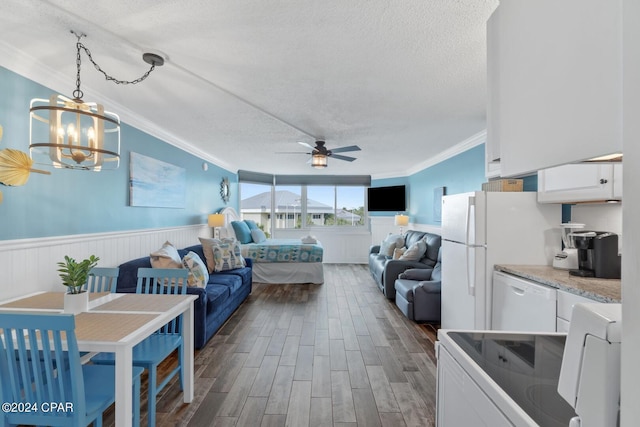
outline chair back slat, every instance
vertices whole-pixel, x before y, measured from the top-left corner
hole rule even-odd
[[[182,295],[186,294],[188,274],[188,269],[139,268],[137,275],[137,285],[136,292],[147,294],[161,294]],[[157,333],[168,334],[181,334],[181,322],[182,314],[155,332]]]
[[[83,289],[92,293],[95,292],[116,292],[117,280],[119,273],[119,268],[95,267],[91,269],[88,278],[87,283]]]
[[[80,358],[75,335],[75,319],[73,315],[55,314],[0,313],[0,330],[2,334],[0,341],[0,399],[4,402],[22,402],[42,408],[42,403],[57,402],[73,402],[74,412],[83,415],[86,411],[84,385]],[[61,425],[73,418],[75,414],[68,412],[53,412],[45,413],[38,411],[31,414],[17,413],[21,418],[19,424],[24,424],[25,416],[31,420],[28,424],[38,424]],[[13,414],[4,414],[10,424]]]

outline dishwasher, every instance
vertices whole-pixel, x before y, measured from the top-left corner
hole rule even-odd
[[[492,330],[513,331],[556,332],[556,289],[498,271],[493,272]]]

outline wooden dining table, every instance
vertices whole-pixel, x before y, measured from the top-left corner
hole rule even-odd
[[[184,383],[183,397],[185,404],[193,401],[194,391],[193,301],[197,299],[196,295],[133,294],[119,293],[91,293],[89,297],[89,310],[75,315],[77,341],[79,350],[85,352],[110,352],[115,354],[115,424],[119,427],[128,427],[132,425],[132,351],[134,346],[142,341],[171,320],[182,315],[182,335],[183,339],[182,356]],[[41,292],[22,297],[0,302],[0,312],[64,312],[64,292]]]

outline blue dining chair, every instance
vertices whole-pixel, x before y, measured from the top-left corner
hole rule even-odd
[[[109,292],[113,293],[116,292],[117,279],[119,275],[119,268],[115,267],[114,268],[104,267],[95,267],[90,270],[87,282],[83,290],[87,290],[91,293],[96,292]]]
[[[133,365],[148,369],[148,427],[154,427],[156,420],[156,401],[158,393],[168,384],[175,375],[179,374],[180,389],[183,389],[182,336],[182,316],[179,316],[168,323],[133,348]],[[139,268],[137,274],[137,285],[136,292],[140,294],[162,294],[185,295],[187,287],[188,269]],[[176,350],[178,351],[178,365],[158,383],[157,370],[158,365]],[[113,363],[114,358],[112,354],[102,353],[91,359],[96,363]]]
[[[0,331],[2,335],[0,342],[0,401],[5,403],[0,414],[1,425],[20,425],[85,426],[90,423],[102,426],[102,413],[115,402],[115,370],[113,366],[81,365],[75,332],[75,315],[64,314],[0,313]],[[140,376],[144,369],[133,367],[133,425],[139,426]],[[30,357],[37,351],[41,357]]]

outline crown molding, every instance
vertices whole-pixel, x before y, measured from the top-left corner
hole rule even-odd
[[[487,132],[485,129],[453,146],[422,162],[415,166],[400,173],[396,174],[391,173],[372,175],[372,179],[379,179],[392,178],[407,177],[455,156],[486,142]]]
[[[0,66],[7,69],[59,93],[66,93],[69,89],[69,76],[65,75],[41,62],[36,58],[24,52],[18,50],[4,41],[0,41]],[[108,104],[111,110],[115,110],[122,122],[178,148],[201,159],[205,160],[233,173],[238,169],[232,165],[193,146],[181,138],[166,131],[150,121],[136,114],[126,107],[114,101],[107,96],[87,86],[91,92],[96,94],[102,104]]]

